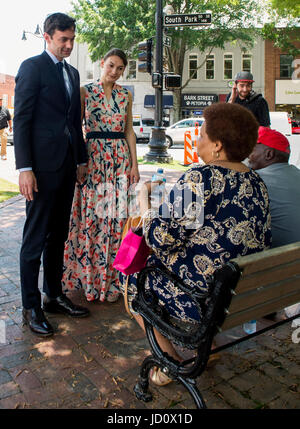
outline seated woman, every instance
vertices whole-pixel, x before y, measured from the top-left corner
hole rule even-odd
[[[219,103],[210,106],[204,110],[205,121],[201,127],[197,150],[198,155],[203,161],[205,165],[197,165],[188,170],[177,182],[169,194],[168,201],[161,205],[158,214],[151,209],[148,198],[152,184],[146,182],[140,192],[139,200],[141,214],[143,218],[143,232],[147,243],[153,250],[146,264],[166,268],[181,278],[186,285],[203,291],[207,289],[206,278],[230,259],[261,251],[269,247],[271,242],[269,201],[266,186],[257,173],[241,163],[252,151],[257,141],[259,125],[250,111],[236,104]],[[157,294],[160,304],[166,306],[170,314],[179,319],[190,322],[197,320],[198,314],[195,308],[184,293],[172,287],[164,278],[153,278],[149,275],[149,287]],[[155,330],[156,337],[162,349],[176,360],[182,360],[170,342]],[[158,385],[164,385],[169,381],[164,373],[152,370],[151,380]],[[128,289],[131,300],[135,293],[136,275],[130,276]],[[137,314],[133,315],[143,329],[143,319]]]

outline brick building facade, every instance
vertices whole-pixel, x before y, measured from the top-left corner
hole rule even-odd
[[[275,47],[272,41],[266,40],[265,43],[265,80],[264,85],[265,97],[269,105],[270,111],[286,111],[296,118],[300,119],[300,55],[293,57],[286,53]],[[299,29],[298,36],[295,40],[294,44],[296,48],[300,49],[300,31]]]
[[[15,81],[15,77],[10,75],[2,74],[0,74],[0,94],[3,98],[3,105],[9,109],[13,109],[14,105],[14,99]]]

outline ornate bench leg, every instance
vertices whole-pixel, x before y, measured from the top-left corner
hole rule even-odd
[[[153,356],[149,356],[143,361],[140,372],[139,379],[133,390],[134,390],[137,399],[147,402],[152,401],[153,397],[151,392],[148,391],[149,383],[149,372],[152,366],[153,367],[158,362],[153,359]]]
[[[199,390],[196,385],[196,383],[194,379],[190,379],[184,378],[179,376],[178,379],[185,387],[189,392],[193,399],[198,409],[205,409],[207,408],[204,400]]]

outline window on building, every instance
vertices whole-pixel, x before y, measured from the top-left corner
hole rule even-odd
[[[11,107],[14,107],[14,96],[11,96]]]
[[[242,71],[245,71],[252,72],[252,55],[248,53],[246,53],[242,55]]]
[[[288,55],[284,54],[282,55],[280,55],[280,78],[290,78],[292,77],[293,69],[292,64],[293,60],[293,56],[292,55]]]
[[[193,79],[197,79],[198,77],[198,73],[197,69],[198,65],[197,55],[196,54],[192,54],[190,55],[189,56],[189,77]]]
[[[94,69],[92,61],[88,55],[86,56],[85,67],[85,74],[86,80],[93,80],[94,78]]]
[[[136,60],[129,60],[128,65],[128,70],[126,79],[136,79]]]
[[[8,94],[3,94],[3,99],[2,103],[3,107],[7,107],[8,105]]]
[[[233,75],[233,55],[231,54],[224,54],[224,79],[232,79]]]
[[[212,53],[212,55],[207,55],[206,58],[206,79],[209,80],[213,80],[215,77],[215,57]]]

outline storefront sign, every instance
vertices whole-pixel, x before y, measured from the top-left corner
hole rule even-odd
[[[185,108],[199,108],[199,107],[203,108],[212,104],[218,101],[218,96],[214,94],[182,94],[182,107]]]
[[[300,104],[300,79],[298,80],[276,80],[275,84],[276,86],[275,100],[275,104],[289,104],[291,105]]]

